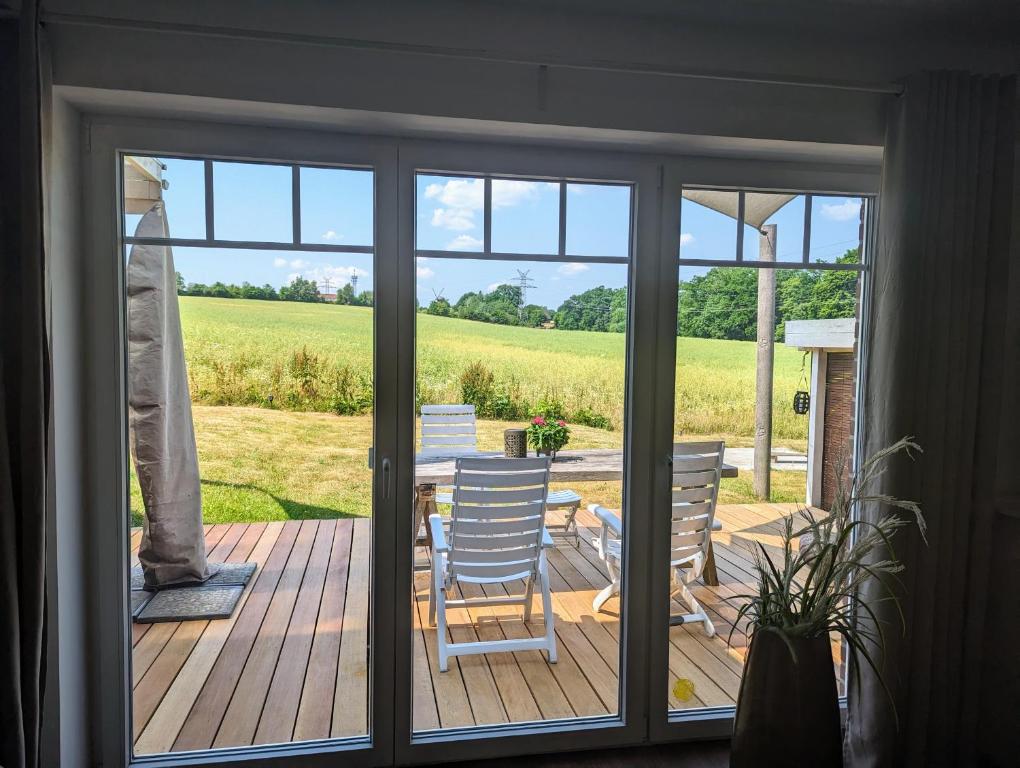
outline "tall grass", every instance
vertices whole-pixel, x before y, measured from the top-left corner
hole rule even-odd
[[[284,410],[330,412],[342,415],[364,413],[371,409],[372,309],[358,307],[191,297],[180,297],[181,313],[193,401],[209,405],[251,405]],[[493,374],[493,391],[507,414],[526,413],[544,400],[561,402],[571,420],[591,419],[618,430],[622,424],[625,381],[625,335],[619,334],[509,327],[419,314],[417,318],[417,373],[419,402],[461,402],[463,372],[479,361]],[[754,432],[755,343],[682,338],[678,339],[676,434],[752,437]],[[792,413],[791,401],[800,381],[801,352],[778,344],[775,351],[773,434],[775,439],[806,440],[807,418]],[[393,352],[392,340],[383,340],[382,354]]]

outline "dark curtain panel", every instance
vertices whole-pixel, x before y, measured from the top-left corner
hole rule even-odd
[[[45,313],[42,181],[42,96],[36,2],[25,1],[19,19],[0,19],[0,168],[0,408],[0,764],[6,768],[37,765],[44,679],[45,603],[45,539],[50,367]]]
[[[996,475],[1009,470],[998,448],[1003,394],[1017,383],[1003,379],[1007,306],[1020,298],[1008,295],[1009,252],[1014,140],[1015,79],[932,72],[911,79],[892,110],[888,126],[879,211],[871,318],[872,340],[865,393],[866,450],[870,453],[904,435],[913,435],[925,452],[915,460],[898,460],[881,480],[884,492],[920,502],[929,526],[926,546],[914,529],[901,534],[894,547],[906,566],[900,591],[907,627],[903,634],[894,604],[879,603],[879,613],[886,623],[886,651],[879,661],[892,694],[891,703],[875,676],[862,672],[862,685],[851,687],[847,739],[849,766],[976,765],[979,663],[987,602],[996,598],[988,577]],[[874,519],[888,510],[864,509],[864,517]]]

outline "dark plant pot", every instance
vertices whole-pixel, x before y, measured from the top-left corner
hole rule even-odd
[[[550,456],[552,461],[556,460],[557,453],[557,449],[536,449],[536,456],[541,456],[545,455]]]
[[[786,766],[811,766],[815,768],[839,768],[843,766],[842,738],[833,660],[828,636],[789,639],[797,655],[794,659],[786,642],[775,631],[759,630],[752,637],[739,692],[731,750],[730,768],[764,768]]]

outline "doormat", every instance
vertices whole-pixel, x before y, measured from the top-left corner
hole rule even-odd
[[[251,562],[243,563],[215,563],[209,562],[210,570],[218,569],[216,573],[204,582],[193,584],[170,587],[163,589],[195,589],[210,586],[244,586],[248,583],[256,568],[256,564]],[[131,591],[145,590],[143,569],[139,564],[132,568],[131,575]]]
[[[206,586],[183,589],[168,589],[153,593],[151,597],[134,618],[135,623],[157,623],[157,622],[223,619],[231,616],[244,590],[243,586]]]
[[[145,590],[141,566],[133,567],[131,574],[132,619],[137,623],[222,619],[231,617],[246,586],[256,569],[256,563],[210,563],[210,569],[218,568],[217,572],[205,582],[199,584],[165,588],[158,590]]]

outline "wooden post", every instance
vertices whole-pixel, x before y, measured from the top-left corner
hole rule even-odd
[[[767,501],[770,495],[771,445],[775,316],[775,297],[776,275],[773,268],[758,269],[756,398],[755,421],[754,466],[753,490],[756,496]],[[777,225],[767,224],[762,227],[759,243],[759,261],[775,262],[776,253]]]

